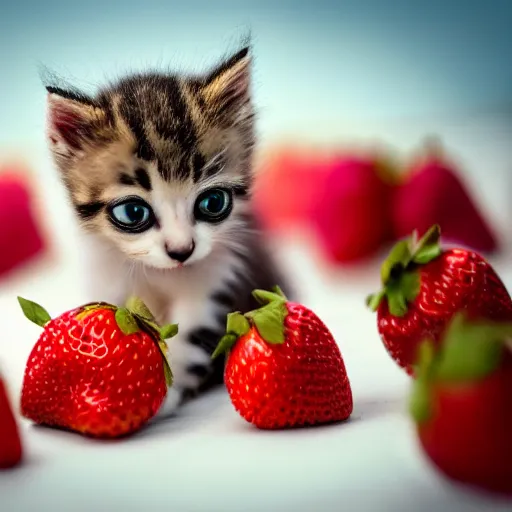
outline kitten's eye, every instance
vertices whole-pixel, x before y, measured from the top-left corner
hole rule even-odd
[[[123,230],[128,232],[139,233],[144,231],[152,227],[155,221],[154,214],[150,206],[140,198],[134,197],[132,198],[126,198],[113,204],[109,209],[110,219],[114,225]]]
[[[208,222],[220,222],[229,216],[232,208],[232,196],[230,191],[224,189],[216,188],[202,192],[197,198],[194,209],[194,215],[196,219]]]

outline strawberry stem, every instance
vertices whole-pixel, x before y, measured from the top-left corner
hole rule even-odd
[[[239,312],[227,314],[226,334],[220,341],[212,355],[212,360],[223,354],[227,354],[239,338],[248,333],[250,329],[254,326],[262,338],[267,342],[273,344],[279,344],[283,343],[285,338],[284,327],[284,322],[285,318],[288,313],[286,297],[280,288],[276,286],[273,292],[258,289],[253,291],[252,294],[259,303],[264,305],[261,307],[243,314]]]
[[[131,296],[126,300],[125,306],[130,312],[138,316],[150,321],[154,321],[155,319],[153,315],[149,309],[143,301],[139,298],[135,296]]]
[[[394,316],[402,316],[406,314],[408,303],[414,301],[420,291],[420,280],[418,266],[427,264],[439,256],[442,252],[440,245],[440,229],[439,225],[434,225],[418,241],[418,235],[416,231],[409,238],[399,241],[391,250],[388,256],[381,266],[381,280],[383,287],[380,291],[367,297],[366,304],[372,311],[376,311],[384,298],[387,300],[390,313]]]

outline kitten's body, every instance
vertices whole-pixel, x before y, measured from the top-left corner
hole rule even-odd
[[[221,249],[194,265],[168,271],[135,265],[108,244],[93,235],[85,235],[86,287],[90,301],[101,299],[121,305],[131,293],[141,297],[151,310],[160,324],[179,322],[179,334],[169,342],[169,354],[175,384],[168,394],[166,402],[160,414],[166,415],[172,412],[185,396],[198,390],[201,386],[222,383],[223,359],[219,358],[213,364],[210,357],[218,341],[225,331],[227,313],[236,310],[247,311],[257,306],[251,296],[251,291],[256,288],[268,289],[283,281],[264,247],[264,242],[257,231],[245,231],[240,234],[241,241],[246,239],[247,257]]]
[[[179,323],[179,334],[169,342],[170,361],[175,379],[162,413],[170,413],[188,393],[195,393],[204,383],[221,381],[222,361],[214,369],[210,356],[224,331],[227,312],[235,310],[246,311],[255,306],[251,296],[252,289],[284,284],[264,246],[264,240],[254,224],[249,200],[252,187],[253,114],[249,91],[249,58],[246,48],[209,73],[199,77],[151,74],[128,77],[93,98],[49,86],[49,137],[51,148],[83,230],[87,262],[86,279],[89,298],[121,304],[133,293],[145,301],[160,323]]]

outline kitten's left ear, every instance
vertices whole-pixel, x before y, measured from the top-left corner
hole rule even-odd
[[[51,150],[57,156],[63,158],[69,158],[80,152],[86,144],[94,142],[106,122],[106,112],[94,103],[92,99],[79,93],[65,90],[47,85],[48,97],[48,106],[47,135]]]
[[[201,93],[208,109],[212,109],[219,113],[230,114],[228,113],[236,114],[246,104],[250,101],[251,65],[250,47],[245,47],[218,66],[208,74],[204,81]]]

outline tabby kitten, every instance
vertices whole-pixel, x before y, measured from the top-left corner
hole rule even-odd
[[[170,362],[176,380],[161,411],[165,415],[171,412],[190,394],[194,394],[206,384],[222,381],[222,362],[212,365],[210,356],[224,331],[226,314],[234,310],[246,311],[255,306],[250,291],[256,287],[268,288],[283,282],[253,219],[250,203],[254,138],[254,117],[250,89],[251,66],[249,48],[244,48],[209,72],[198,76],[154,73],[131,75],[100,91],[94,96],[48,84],[48,140],[54,159],[67,190],[81,228],[88,268],[86,274],[88,298],[121,305],[130,294],[143,298],[160,323],[179,322],[179,334],[169,342]]]

